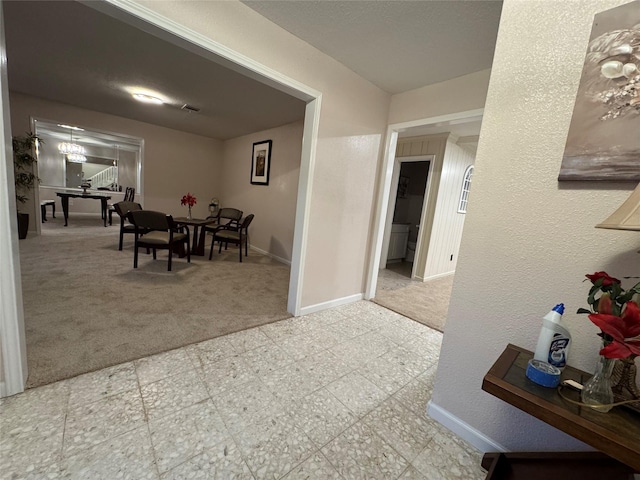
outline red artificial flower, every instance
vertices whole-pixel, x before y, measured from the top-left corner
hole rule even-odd
[[[602,272],[596,272],[590,275],[588,273],[586,276],[591,282],[595,284],[598,280],[602,279],[602,286],[606,287],[616,283],[620,285],[621,281],[615,278],[610,276],[605,272],[601,271]]]
[[[621,316],[616,316],[602,313],[589,315],[589,319],[605,333],[611,337],[612,341],[602,349],[599,353],[607,358],[623,358],[640,355],[640,308],[637,303],[630,301],[626,303],[625,308]]]
[[[197,203],[196,201],[196,197],[192,196],[189,192],[188,194],[183,196],[181,200],[181,205],[187,205],[191,207],[195,205]]]

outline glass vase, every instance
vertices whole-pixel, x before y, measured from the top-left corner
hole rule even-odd
[[[189,204],[188,208],[187,219],[190,220],[192,219],[192,216],[191,207]]]
[[[600,356],[594,375],[584,385],[581,395],[582,402],[588,405],[595,410],[604,413],[608,412],[612,408],[611,404],[615,402],[612,389],[611,376],[615,363],[615,359],[611,359]]]

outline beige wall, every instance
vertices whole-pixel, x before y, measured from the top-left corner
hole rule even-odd
[[[197,217],[205,217],[208,213],[208,202],[215,192],[219,191],[222,150],[222,142],[213,139],[132,120],[12,92],[10,98],[12,130],[15,135],[30,130],[30,117],[78,125],[92,129],[121,133],[144,139],[143,190],[145,208],[162,211],[178,216],[186,216],[186,207],[180,206],[180,200],[188,191],[199,199],[192,213]],[[35,211],[31,204],[31,224],[34,229]]]
[[[220,176],[224,179],[220,186],[218,197],[223,207],[234,207],[243,211],[245,215],[253,213],[255,217],[250,227],[250,245],[285,261],[291,261],[296,206],[301,156],[303,121],[225,141],[223,148],[223,163]],[[250,174],[253,142],[272,140],[271,160],[269,186],[251,185]]]
[[[369,233],[381,139],[387,123],[390,96],[345,67],[274,24],[239,2],[166,2],[142,1],[136,2],[278,72],[323,93],[314,179],[311,186],[312,190],[307,247],[302,283],[302,306],[308,306],[363,292],[368,255]]]
[[[483,108],[485,101],[491,70],[489,69],[467,75],[436,84],[427,86],[392,96],[388,124],[393,124],[418,120],[433,117]]]
[[[602,269],[617,277],[638,274],[638,233],[593,228],[625,200],[635,185],[627,183],[578,182],[558,184],[557,179],[594,14],[626,2],[617,0],[582,0],[578,9],[575,2],[505,0],[489,87],[468,210],[433,397],[435,403],[479,431],[512,450],[545,450],[583,448],[580,443],[481,390],[482,378],[509,342],[533,350],[541,325],[541,318],[558,302],[566,303],[565,319],[574,337],[568,363],[593,372],[598,350],[597,328],[583,315],[574,314],[578,307],[585,307],[589,284],[583,283],[584,275]]]

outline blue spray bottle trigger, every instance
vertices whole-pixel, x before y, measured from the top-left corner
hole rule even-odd
[[[561,304],[556,305],[552,310],[560,314],[561,316],[564,312],[564,310],[565,308],[563,303],[559,303]]]

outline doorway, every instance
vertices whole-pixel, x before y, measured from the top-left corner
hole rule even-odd
[[[308,228],[308,216],[311,193],[309,188],[313,174],[313,161],[318,128],[321,93],[279,73],[257,64],[247,57],[240,55],[213,41],[209,40],[178,24],[168,22],[161,16],[151,11],[140,11],[134,6],[126,4],[118,7],[104,2],[91,5],[97,10],[147,31],[153,30],[157,36],[192,51],[196,50],[201,57],[225,66],[261,83],[281,91],[306,103],[302,144],[301,164],[297,197],[291,269],[288,291],[287,311],[295,315],[300,314],[305,250]],[[3,306],[1,330],[10,334],[3,337],[0,362],[4,367],[3,371],[5,382],[0,384],[0,396],[11,395],[23,391],[27,374],[21,282],[20,260],[15,236],[16,224],[15,215],[7,214],[15,209],[10,200],[4,204],[8,213],[1,216],[7,220],[0,223],[0,235],[3,245],[9,246],[3,253],[3,265],[8,265],[8,269],[3,269],[0,296],[14,300]],[[7,65],[5,61],[0,67],[0,85],[2,96],[3,114],[0,126],[5,144],[10,136],[10,119],[8,105]],[[3,187],[0,191],[5,200],[12,197],[11,189],[3,182]],[[8,165],[7,151],[0,154],[0,161]],[[0,51],[5,52],[4,33],[0,38]],[[0,26],[5,24],[0,2]]]
[[[425,200],[431,156],[427,157],[403,158],[396,158],[396,169],[398,169],[398,181],[394,202],[390,202],[389,208],[393,211],[391,218],[391,225],[385,226],[389,233],[389,239],[385,264],[385,268],[411,279],[415,276],[414,264],[420,226]]]
[[[483,109],[467,111],[395,124],[388,126],[385,142],[385,152],[379,182],[379,191],[374,222],[368,275],[364,298],[371,300],[375,298],[379,272],[386,266],[386,260],[389,244],[390,224],[392,224],[396,193],[400,175],[398,156],[405,160],[415,160],[411,155],[432,153],[428,178],[419,230],[412,275],[423,281],[435,279],[441,276],[437,271],[438,265],[434,268],[429,267],[435,256],[441,256],[444,250],[439,247],[448,245],[448,241],[441,241],[436,245],[431,245],[432,233],[440,227],[434,221],[438,219],[445,223],[448,213],[443,211],[445,206],[453,203],[453,195],[444,196],[441,192],[460,192],[457,182],[457,175],[451,175],[448,162],[445,158],[445,148],[449,142],[461,147],[475,149],[479,138]],[[435,152],[417,136],[441,136],[446,140],[442,144],[442,149]],[[428,158],[417,158],[422,161]],[[446,258],[452,258],[447,253]]]

